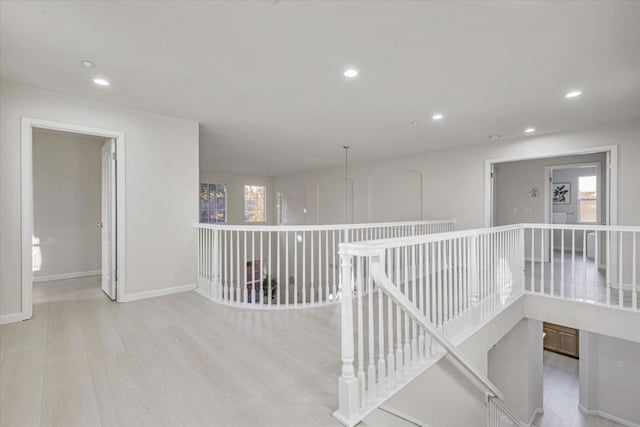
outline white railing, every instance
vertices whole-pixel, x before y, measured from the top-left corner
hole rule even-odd
[[[408,237],[451,231],[454,224],[453,220],[337,225],[285,226],[236,226],[212,224],[196,224],[197,236],[197,291],[216,302],[251,308],[285,308],[314,306],[338,301],[341,293],[338,248],[343,242],[357,242],[378,239]]]
[[[638,283],[638,267],[640,252],[638,248],[640,227],[618,226],[576,225],[524,224],[526,241],[525,246],[527,291],[551,296],[635,310],[639,309],[638,294],[640,287]]]
[[[529,224],[519,225],[460,231],[430,235],[343,244],[340,248],[342,277],[350,279],[342,296],[342,370],[339,382],[339,408],[334,415],[346,425],[353,425],[443,355],[448,354],[458,360],[460,368],[494,398],[487,406],[493,421],[518,423],[500,404],[501,395],[488,379],[454,349],[456,344],[526,292],[608,306],[617,309],[638,310],[638,287],[637,279],[639,227]]]
[[[472,230],[396,239],[345,244],[340,247],[342,278],[350,278],[351,292],[342,292],[342,370],[339,382],[339,409],[333,414],[346,425],[353,425],[445,354],[452,356],[474,382],[492,396],[503,397],[499,390],[457,350],[454,344],[523,293],[524,277],[523,229],[516,225],[483,230]]]
[[[489,396],[487,404],[487,427],[519,427],[524,425],[500,402],[500,400],[492,396]]]

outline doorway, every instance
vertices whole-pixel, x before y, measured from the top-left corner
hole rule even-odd
[[[602,208],[600,219],[600,223],[610,225],[617,225],[617,187],[618,165],[618,148],[617,145],[595,147],[579,150],[570,150],[549,155],[527,155],[485,160],[485,227],[525,222],[540,223],[548,222],[550,207],[545,205],[548,199],[545,195],[549,177],[544,174],[545,166],[562,165],[573,165],[593,162],[593,156],[601,156],[600,182],[606,186],[601,193],[605,195],[600,201]],[[499,165],[511,164],[518,167],[516,178],[509,184],[515,193],[510,195],[504,194],[504,190],[498,187]],[[531,165],[538,163],[543,167],[535,169],[536,178],[527,180],[522,166]],[[512,206],[503,209],[504,216],[500,217],[501,203],[506,200],[510,203],[515,197],[520,199],[522,206]]]
[[[124,294],[124,137],[121,132],[23,117],[21,145],[22,165],[22,318],[32,318],[34,282],[77,279],[93,277],[97,292],[102,293],[111,300],[120,300]]]

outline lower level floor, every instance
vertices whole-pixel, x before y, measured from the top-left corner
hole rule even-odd
[[[622,427],[623,425],[603,418],[582,413],[579,408],[579,363],[578,359],[544,350],[544,383],[543,387],[544,405],[544,413],[535,423],[536,427]]]

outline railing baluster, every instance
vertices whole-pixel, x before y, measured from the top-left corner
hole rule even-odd
[[[306,273],[306,266],[307,262],[306,255],[306,231],[303,231],[302,234],[302,274],[301,282],[302,294],[302,304],[305,305],[307,304],[306,293],[307,284]]]
[[[595,230],[594,245],[594,252],[593,271],[594,279],[593,277],[592,301],[597,302],[599,273],[599,234],[598,230]]]
[[[544,272],[545,270],[544,265],[546,260],[545,251],[545,231],[542,227],[540,230],[541,231],[540,235],[541,239],[540,254],[541,261],[540,262],[541,267],[540,274],[540,283],[541,293],[545,295],[545,288],[544,290],[545,280],[545,276]]]
[[[618,305],[621,309],[624,304],[624,286],[623,261],[624,257],[623,250],[623,232],[619,230],[618,234],[619,244],[618,259],[619,263],[618,284],[619,284],[618,289]]]
[[[610,231],[608,230],[604,233],[606,233],[606,270],[605,275],[606,273],[606,306],[611,304],[611,253],[611,240]]]
[[[374,291],[373,288],[373,280],[370,271],[370,258],[366,257],[366,278],[368,297],[368,312],[367,316],[368,332],[368,355],[367,386],[368,395],[370,400],[374,400],[376,396],[376,380],[375,357],[374,343],[375,333],[375,327],[373,304]]]
[[[637,264],[638,260],[637,255],[637,237],[636,239],[637,233],[632,231],[632,308],[638,310],[638,300],[637,295],[638,291],[637,284]]]
[[[561,234],[561,266],[560,264],[561,270],[561,276],[560,280],[561,284],[560,283],[561,289],[561,298],[565,298],[565,234],[564,230],[560,230]]]
[[[575,260],[576,244],[575,233],[575,229],[572,229],[572,253],[571,260],[572,264],[571,281],[571,298],[575,300],[575,286],[576,288],[575,279],[575,268],[576,264]]]

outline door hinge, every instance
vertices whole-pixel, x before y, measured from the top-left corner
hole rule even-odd
[[[494,173],[493,170],[490,174],[490,178],[494,178]]]
[[[112,154],[112,158],[114,161],[117,160],[117,156],[116,152],[113,152]]]

